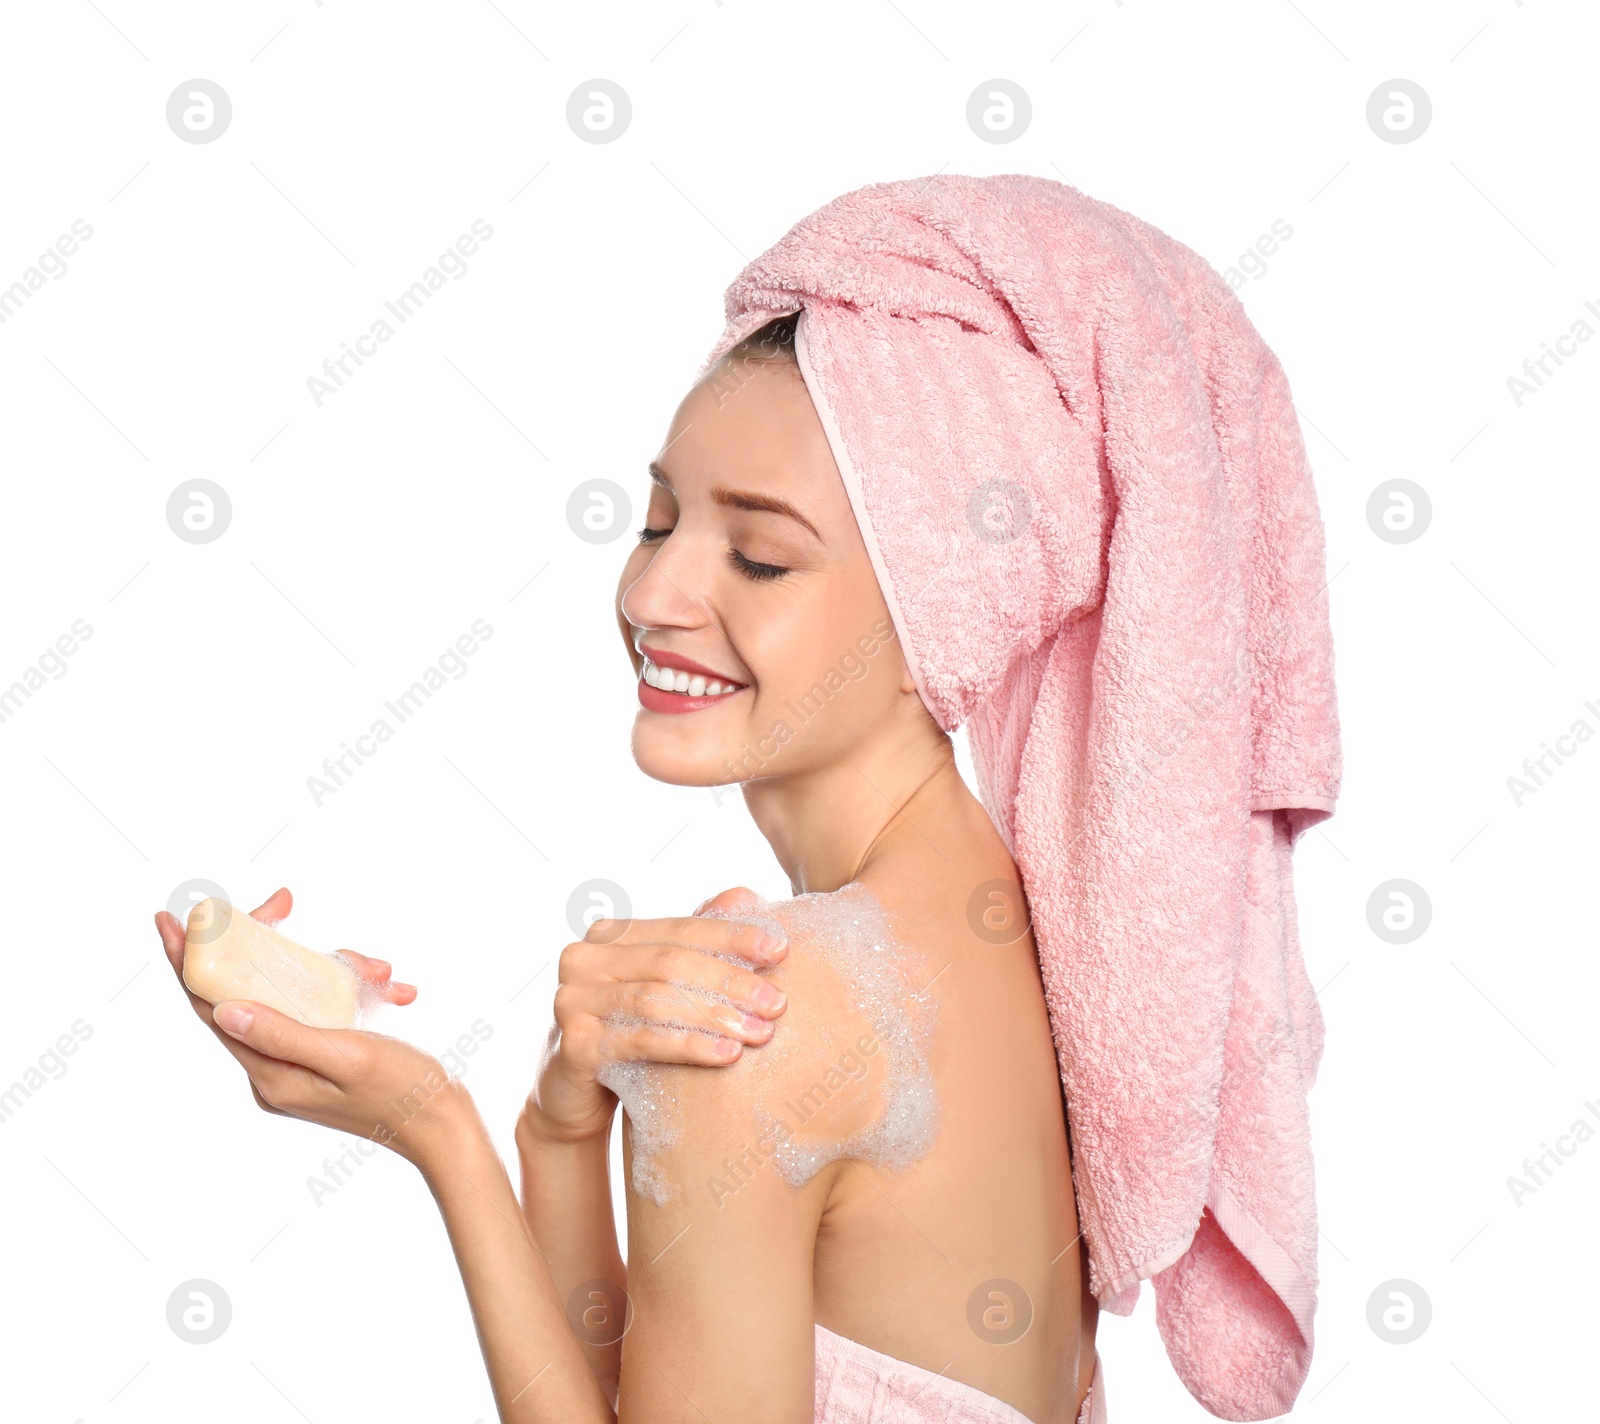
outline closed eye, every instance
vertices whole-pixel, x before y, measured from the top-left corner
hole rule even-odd
[[[672,532],[670,528],[654,528],[647,526],[637,531],[637,536],[639,543],[646,544],[660,541],[668,536]]]
[[[729,559],[735,568],[754,581],[766,581],[783,577],[791,571],[787,568],[782,566],[761,563],[750,560],[734,547],[729,549]]]

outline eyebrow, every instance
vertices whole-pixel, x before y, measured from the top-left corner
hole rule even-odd
[[[794,506],[780,497],[753,492],[732,490],[719,486],[712,488],[711,496],[715,502],[726,507],[755,512],[769,512],[793,519],[820,541],[822,537],[814,525]],[[654,482],[672,492],[671,481],[657,463],[651,462],[648,467],[649,473]]]

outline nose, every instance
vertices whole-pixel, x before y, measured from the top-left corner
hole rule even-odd
[[[674,540],[670,537],[652,551],[649,561],[623,593],[620,606],[624,618],[636,628],[645,630],[670,628],[692,630],[704,627],[710,620],[704,601],[696,594],[693,561],[685,550],[673,548]]]

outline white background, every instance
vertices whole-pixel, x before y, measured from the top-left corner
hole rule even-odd
[[[82,218],[94,234],[0,329],[5,444],[0,686],[9,686],[80,618],[94,634],[0,729],[0,838],[9,907],[0,1086],[25,1073],[79,1019],[93,1033],[0,1128],[5,1239],[0,1413],[26,1421],[396,1419],[468,1424],[494,1413],[444,1234],[413,1170],[385,1153],[317,1204],[306,1183],[342,1145],[330,1132],[257,1113],[239,1072],[188,1013],[149,922],[179,884],[204,875],[246,906],[288,883],[295,938],[384,956],[423,996],[385,1024],[438,1051],[480,1019],[493,1029],[466,1076],[505,1148],[542,1041],[569,893],[592,876],[621,882],[639,914],[679,913],[729,883],[787,891],[737,799],[649,783],[627,756],[634,695],[609,605],[627,540],[595,547],[573,537],[564,508],[579,481],[610,477],[638,496],[673,408],[720,329],[724,285],[800,216],[861,183],[946,171],[1056,176],[1156,223],[1226,269],[1279,219],[1294,231],[1240,294],[1292,379],[1327,526],[1346,774],[1340,812],[1297,848],[1300,925],[1330,1034],[1313,1105],[1323,1242],[1318,1351],[1296,1418],[1540,1420],[1590,1413],[1598,1141],[1517,1205],[1506,1180],[1600,1099],[1591,880],[1600,747],[1591,741],[1518,807],[1506,779],[1600,700],[1593,632],[1597,341],[1518,407],[1506,379],[1600,301],[1593,88],[1600,27],[1592,6],[1544,0],[1416,4],[1075,2],[1050,7],[898,3],[370,6],[339,0],[235,6],[65,2],[5,10],[3,285]],[[1103,1318],[1100,1339],[1117,1424],[1205,1419],[1164,1361],[1148,1291],[1133,1319]],[[319,409],[305,383],[478,218],[494,228],[467,267]],[[494,634],[424,710],[319,807],[306,780],[479,618]],[[226,535],[201,547],[175,538],[164,517],[170,492],[195,477],[223,485],[234,509]],[[964,119],[969,93],[999,75],[1030,93],[1032,127],[1008,146],[980,142]],[[616,143],[583,144],[565,122],[567,95],[597,75],[628,91],[634,119]],[[1368,94],[1397,75],[1428,91],[1434,119],[1416,143],[1382,143],[1365,122]],[[212,144],[180,143],[164,120],[169,93],[198,75],[232,97],[232,125]],[[190,1277],[223,1285],[234,1320],[213,1345],[185,1343],[166,1324],[166,1298]],[[1398,947],[1368,929],[1367,897],[1393,877],[1421,884],[1433,904],[1428,932]],[[1368,1296],[1393,1277],[1425,1289],[1434,1319],[1413,1345],[1384,1343],[1367,1324]],[[1433,523],[1409,545],[1374,536],[1367,497],[1395,476],[1429,492]]]

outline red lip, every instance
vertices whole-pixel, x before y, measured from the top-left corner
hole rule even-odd
[[[643,645],[638,645],[637,652],[659,667],[664,667],[699,675],[741,688],[744,684],[728,677],[721,672],[685,656],[656,649]]]
[[[735,692],[694,697],[689,695],[666,692],[647,683],[641,677],[637,684],[638,701],[645,710],[667,714],[681,714],[695,712],[723,703],[744,689],[739,687]]]

